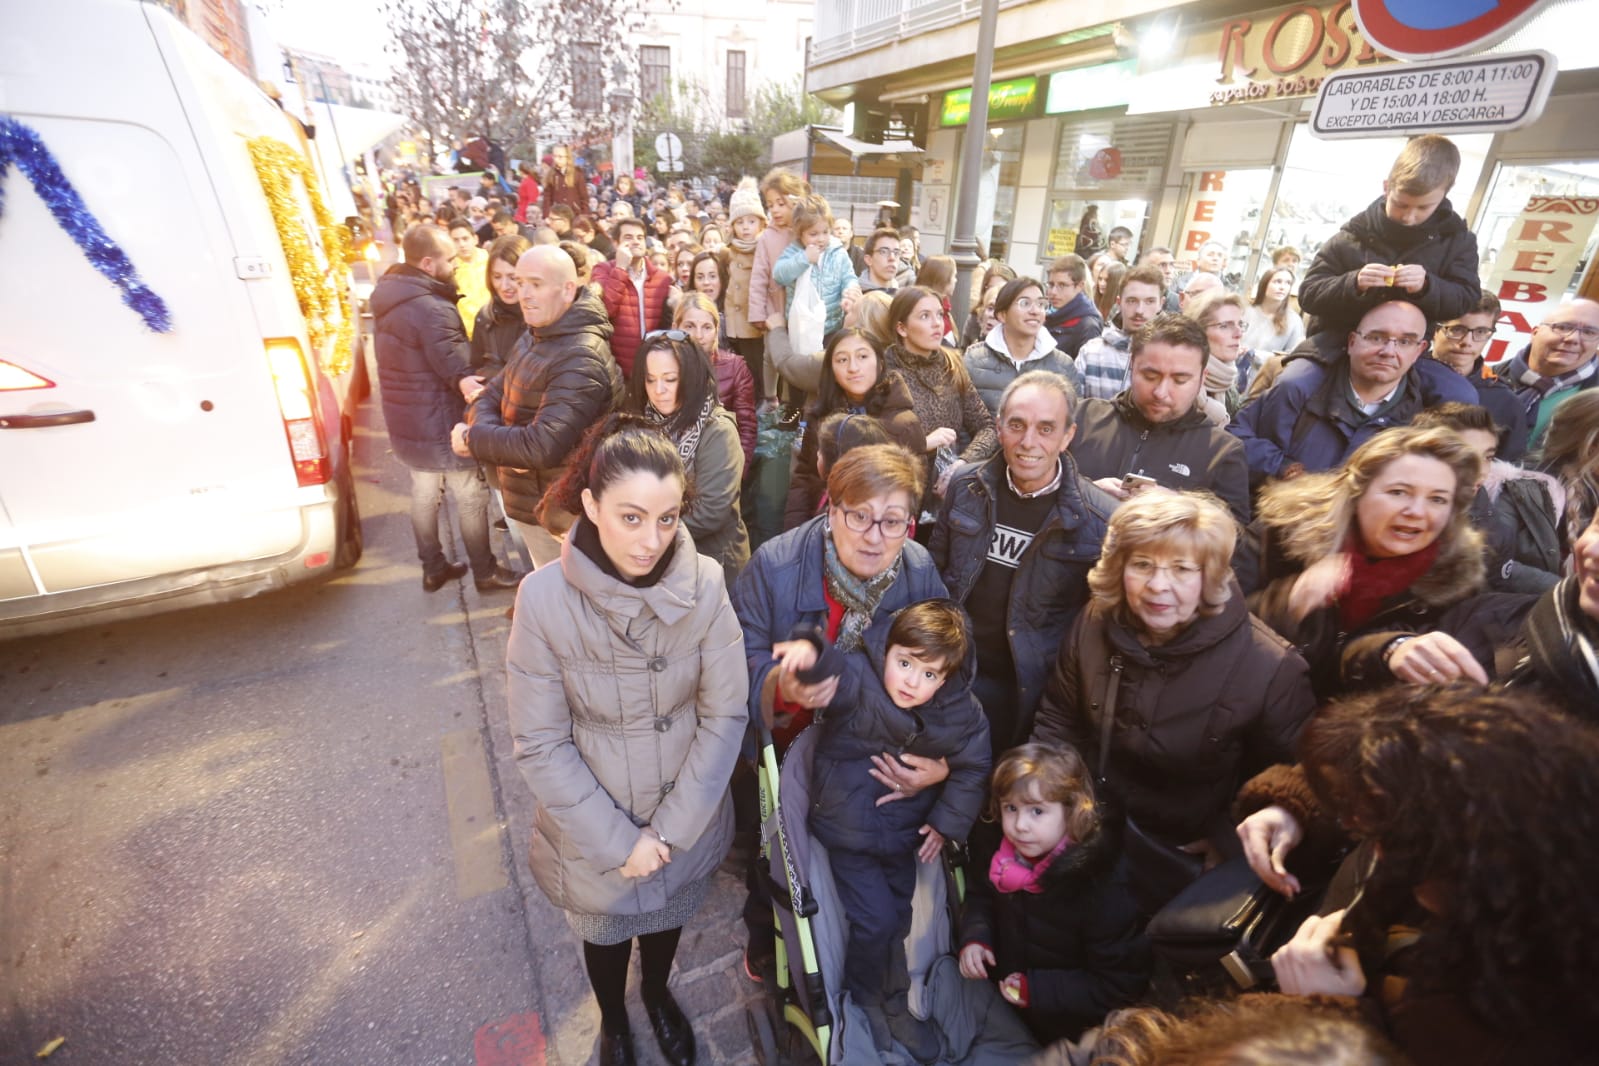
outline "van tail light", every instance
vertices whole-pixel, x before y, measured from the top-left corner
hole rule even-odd
[[[315,388],[300,345],[295,338],[272,338],[265,342],[279,406],[299,485],[306,486],[325,484],[332,478],[332,467],[324,428],[319,417]]]
[[[53,388],[55,383],[19,366],[4,360],[0,360],[0,392]]]

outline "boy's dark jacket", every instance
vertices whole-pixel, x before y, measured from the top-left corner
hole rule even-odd
[[[1418,226],[1405,226],[1387,218],[1384,195],[1351,219],[1318,252],[1301,283],[1300,306],[1314,320],[1306,323],[1308,334],[1329,328],[1341,333],[1354,329],[1365,312],[1383,302],[1397,299],[1413,303],[1424,313],[1431,327],[1457,318],[1471,310],[1481,296],[1476,238],[1446,197],[1431,216]],[[1412,264],[1424,267],[1428,281],[1418,294],[1396,287],[1374,287],[1361,294],[1355,280],[1362,266],[1373,263],[1394,266]]]
[[[1030,1003],[1021,1013],[1041,1043],[1077,1038],[1083,1030],[1099,1023],[1109,1011],[1133,1002],[1143,993],[1151,971],[1152,956],[1127,884],[1121,859],[1124,819],[1119,809],[1109,800],[1100,803],[1101,827],[1062,854],[1043,874],[1043,892],[998,894],[987,873],[1002,836],[996,823],[984,822],[973,831],[965,904],[960,929],[960,944],[980,943],[992,949],[997,961],[988,973],[996,981],[1018,971],[1027,977]]]
[[[917,830],[928,823],[949,840],[965,840],[982,806],[991,760],[987,718],[970,690],[975,666],[971,653],[925,705],[907,710],[896,707],[882,684],[888,626],[868,630],[865,649],[846,655],[835,698],[826,710],[815,756],[811,831],[826,847],[887,856],[912,852],[922,839]],[[871,756],[886,752],[948,759],[949,775],[941,787],[925,789],[917,795],[876,806],[886,788],[870,776]]]

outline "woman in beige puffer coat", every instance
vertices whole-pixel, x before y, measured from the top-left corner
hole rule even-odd
[[[595,430],[590,457],[573,462],[568,477],[553,490],[577,517],[558,565],[540,569],[521,585],[508,653],[510,723],[519,767],[537,801],[529,863],[540,887],[583,939],[585,964],[602,1012],[600,1063],[634,1062],[623,996],[632,938],[640,938],[643,1004],[668,1063],[693,1063],[694,1033],[665,986],[682,925],[697,910],[732,838],[729,780],[748,720],[743,641],[718,564],[699,554],[680,520],[685,479],[678,452],[665,436],[634,418],[615,415]]]

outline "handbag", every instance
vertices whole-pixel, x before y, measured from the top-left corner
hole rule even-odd
[[[1269,989],[1276,983],[1270,960],[1273,953],[1291,939],[1305,918],[1318,912],[1324,893],[1307,888],[1290,901],[1264,884],[1242,855],[1225,861],[1203,874],[1161,908],[1145,929],[1154,952],[1184,984],[1184,992]]]
[[[774,366],[782,377],[797,389],[810,393],[817,389],[820,379],[826,317],[826,309],[814,281],[815,267],[808,267],[796,282],[792,299],[786,315],[786,334],[774,351],[771,341],[780,331],[772,331],[768,339],[768,350],[772,356]]]
[[[1129,889],[1141,914],[1152,914],[1202,874],[1204,857],[1188,853],[1150,834],[1138,825],[1129,814],[1125,819],[1124,854],[1127,866]],[[1108,764],[1123,665],[1121,655],[1112,655],[1110,659],[1110,675],[1103,701],[1105,709],[1102,719],[1097,774],[1100,787],[1105,789],[1108,779]]]

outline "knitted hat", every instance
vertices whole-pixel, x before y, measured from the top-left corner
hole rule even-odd
[[[729,203],[729,224],[736,222],[740,218],[747,215],[754,215],[766,220],[766,214],[762,205],[756,180],[752,177],[744,177],[730,196]]]

